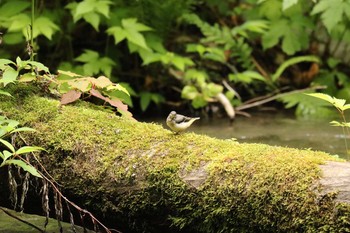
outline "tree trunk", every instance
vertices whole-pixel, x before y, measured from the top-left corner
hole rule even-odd
[[[45,167],[62,186],[64,193],[90,211],[102,217],[105,225],[128,232],[348,232],[350,227],[349,195],[349,163],[342,162],[325,153],[255,144],[238,143],[234,140],[221,140],[192,133],[185,133],[176,135],[157,124],[144,123],[122,118],[95,106],[85,103],[66,106],[60,106],[58,101],[34,95],[29,92],[18,91],[13,94],[16,98],[1,97],[0,108],[4,114],[36,129],[37,133],[25,134],[27,143],[44,147],[48,153],[42,153],[40,158]],[[343,180],[339,187],[336,182]]]

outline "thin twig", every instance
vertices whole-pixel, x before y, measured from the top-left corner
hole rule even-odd
[[[249,104],[243,105],[236,107],[237,112],[238,111],[254,107],[264,104],[285,96],[297,93],[300,93],[309,90],[314,90],[327,88],[324,86],[316,86],[318,87],[314,87],[297,90],[283,93],[275,95],[265,99],[259,101],[253,102]]]

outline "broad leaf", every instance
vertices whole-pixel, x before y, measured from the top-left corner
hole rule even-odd
[[[11,131],[11,133],[20,132],[32,132],[37,131],[35,129],[27,127],[20,127],[22,128],[15,129]]]
[[[10,152],[6,150],[4,150],[2,154],[3,154],[3,162],[4,162],[9,158],[14,155],[13,154],[13,153]]]
[[[149,105],[151,101],[151,97],[152,97],[150,92],[141,92],[140,95],[140,102],[141,110],[144,111],[146,110]]]
[[[59,27],[53,22],[49,18],[42,16],[41,16],[37,18],[34,23],[33,34],[34,38],[35,38],[40,35],[44,35],[47,39],[51,40],[52,39],[52,35],[59,30]]]
[[[298,0],[283,0],[283,2],[282,7],[283,11],[294,5],[298,3]]]
[[[24,170],[30,173],[31,175],[42,178],[42,177],[38,171],[37,170],[37,169],[21,160],[13,159],[12,160],[8,160],[4,163],[7,165],[11,164],[16,165],[20,167]]]
[[[13,0],[5,2],[4,3],[0,9],[0,16],[6,18],[13,16],[18,14],[29,7],[30,5],[30,3],[26,1],[22,1]]]
[[[15,15],[10,18],[11,23],[8,28],[8,31],[11,32],[21,31],[25,32],[27,31],[27,28],[30,23],[30,18],[27,14],[23,13],[21,13],[16,15]],[[23,35],[27,34],[26,32],[25,34]]]
[[[14,153],[18,155],[20,154],[23,154],[33,152],[44,150],[44,148],[40,147],[26,146],[24,146],[20,148]]]
[[[0,83],[3,83],[4,85],[5,86],[10,83],[14,83],[16,80],[18,76],[18,71],[13,69],[14,68],[9,67],[7,68],[6,68],[1,79],[0,78]]]
[[[186,85],[182,90],[181,95],[182,98],[193,100],[195,97],[199,95],[199,93],[196,87],[190,85]]]
[[[4,69],[6,66],[4,65],[15,64],[14,62],[8,59],[0,59],[0,69]]]
[[[71,90],[66,93],[62,95],[60,103],[63,105],[64,105],[74,102],[80,98],[81,96],[81,92],[75,90]]]
[[[4,140],[0,138],[0,143],[1,143],[7,147],[9,150],[10,148],[10,151],[14,153],[15,151],[15,149],[12,145],[12,144],[7,141]]]
[[[328,31],[329,33],[341,20],[342,22],[344,14],[348,19],[350,16],[350,2],[346,0],[320,0],[315,6],[312,11],[311,14],[317,14],[321,13],[321,18],[324,24]]]

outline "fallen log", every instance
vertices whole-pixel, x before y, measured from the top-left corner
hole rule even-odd
[[[344,168],[341,172],[348,175],[349,164],[325,153],[264,145],[240,143],[234,140],[221,140],[202,135],[187,133],[176,135],[157,124],[139,122],[119,117],[112,113],[95,106],[81,102],[74,105],[60,106],[58,101],[35,94],[31,91],[13,91],[14,98],[1,97],[0,108],[4,115],[37,129],[37,133],[25,135],[26,141],[45,148],[48,153],[42,153],[40,158],[45,167],[62,186],[64,193],[90,211],[99,215],[108,226],[127,232],[349,232],[350,214],[349,195],[342,195],[349,191],[349,184],[344,181],[342,188],[337,187],[333,179],[339,176],[339,166]]]

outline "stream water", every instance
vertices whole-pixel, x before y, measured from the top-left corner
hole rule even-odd
[[[298,119],[292,115],[283,114],[261,113],[255,113],[250,117],[237,116],[234,122],[230,125],[227,119],[212,120],[204,119],[195,122],[188,130],[194,132],[211,136],[222,139],[235,138],[240,142],[259,143],[304,149],[308,149],[324,151],[329,153],[346,159],[346,150],[342,128],[330,126],[330,119]]]

